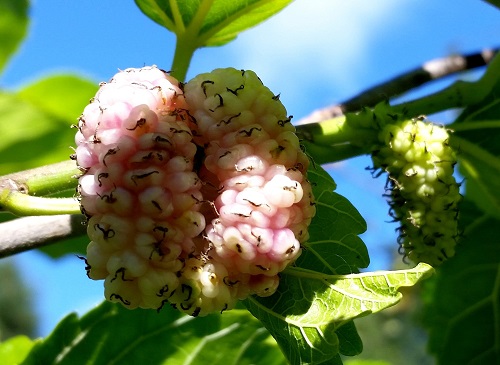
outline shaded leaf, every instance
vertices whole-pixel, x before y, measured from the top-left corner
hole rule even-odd
[[[439,364],[464,364],[475,365],[500,363],[500,246],[497,241],[500,234],[500,221],[485,214],[468,200],[462,202],[461,222],[465,231],[465,237],[460,241],[455,257],[440,267],[431,285],[431,299],[426,305],[426,323],[430,331],[429,348],[437,357]]]
[[[479,103],[467,106],[457,118],[453,125],[456,129],[451,138],[452,145],[457,146],[460,171],[465,177],[467,198],[472,200],[478,207],[500,219],[500,196],[498,192],[500,188],[500,143],[500,101],[498,97],[500,90],[500,78],[498,78],[489,94]]]
[[[278,290],[273,296],[266,298],[250,298],[245,301],[247,309],[264,323],[276,340],[291,364],[315,364],[328,361],[337,356],[341,349],[346,348],[350,355],[361,352],[360,343],[357,334],[352,328],[348,331],[341,332],[343,340],[357,345],[353,348],[339,344],[339,337],[336,332],[342,325],[357,317],[380,311],[397,303],[402,296],[398,289],[404,286],[411,286],[430,275],[433,270],[431,266],[422,263],[413,269],[397,271],[386,271],[344,275],[329,275],[296,267],[287,269],[281,280]]]
[[[346,198],[334,192],[325,191],[318,196],[315,193],[317,213],[309,228],[310,239],[304,245],[306,249],[297,261],[297,266],[328,274],[345,274],[358,272],[358,268],[368,267],[369,259],[367,248],[358,235],[366,231],[366,223],[359,213]]]
[[[485,1],[496,7],[500,9],[500,0],[483,0]]]
[[[331,176],[321,166],[309,167],[308,178],[312,185],[316,203],[316,214],[309,227],[309,240],[304,244],[305,249],[295,264],[302,268],[307,268],[327,274],[348,274],[358,272],[358,268],[367,267],[369,263],[368,250],[358,235],[366,231],[366,223],[355,207],[344,197],[332,191],[337,187]]]
[[[459,143],[462,149],[459,157],[460,169],[461,174],[465,177],[466,187],[466,196],[477,205],[485,212],[500,220],[500,194],[497,193],[500,191],[500,158],[488,152],[477,144],[462,139]]]
[[[0,343],[0,360],[3,365],[16,365],[22,362],[28,354],[35,342],[26,336],[22,335],[9,338],[7,341]]]
[[[13,260],[0,260],[0,339],[3,340],[19,335],[34,336],[36,329],[37,317],[34,311],[34,307],[32,300],[35,293],[29,285],[29,281],[22,277],[19,269],[15,264]]]
[[[328,172],[319,165],[313,165],[309,167],[307,174],[308,174],[308,179],[312,185],[314,190],[315,195],[318,196],[324,192],[333,192],[336,188],[336,183]]]
[[[291,0],[276,0],[272,1],[262,0],[197,0],[179,1],[157,0],[134,0],[142,12],[153,20],[173,32],[179,37],[184,37],[184,33],[192,40],[196,48],[204,46],[217,46],[222,45],[234,39],[241,32],[258,24],[281,10],[291,2]]]
[[[100,364],[154,364],[175,365],[184,363],[195,364],[239,364],[285,365],[286,363],[275,343],[262,325],[245,310],[234,310],[220,315],[216,314],[201,318],[188,317],[170,308],[166,308],[160,313],[150,310],[137,309],[129,310],[120,305],[104,302],[80,319],[74,314],[69,315],[59,324],[51,335],[35,346],[23,364],[52,364],[56,362],[61,365]]]
[[[64,256],[70,254],[78,254],[85,255],[87,246],[90,241],[87,235],[84,236],[60,240],[56,243],[39,248],[39,251],[43,252],[49,256],[56,259]]]
[[[336,333],[339,339],[339,352],[347,356],[354,356],[360,354],[363,348],[363,344],[355,326],[354,321],[350,321],[338,328]]]
[[[28,0],[0,0],[0,71],[4,68],[9,59],[16,50],[27,33],[28,23],[28,12],[29,4]]]

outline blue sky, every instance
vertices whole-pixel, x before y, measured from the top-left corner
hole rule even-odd
[[[470,52],[499,44],[500,12],[481,0],[402,0],[297,0],[285,10],[265,23],[240,35],[236,41],[224,47],[203,49],[196,52],[187,79],[199,73],[226,66],[254,70],[275,93],[281,93],[281,100],[296,120],[316,109],[348,98],[368,87],[385,80],[431,59],[459,52]],[[154,64],[168,70],[173,56],[175,37],[143,15],[131,0],[45,1],[32,1],[32,21],[28,38],[0,78],[0,88],[15,89],[50,73],[70,72],[85,76],[97,82],[108,80],[119,69]],[[45,337],[65,314],[77,309],[81,314],[102,299],[102,283],[88,280],[81,261],[72,256],[54,261],[31,251],[16,258],[23,275],[35,292],[34,304],[40,319],[38,334]],[[368,232],[362,235],[372,257],[371,270],[390,268],[391,258],[388,248],[396,249],[394,225],[387,224],[387,206],[382,197],[384,180],[373,178],[363,169],[371,163],[368,158],[362,157],[327,167],[338,184],[338,192],[349,198],[368,222]],[[417,95],[442,86],[453,80],[447,80],[412,94]],[[442,113],[435,122],[443,122],[450,116]]]

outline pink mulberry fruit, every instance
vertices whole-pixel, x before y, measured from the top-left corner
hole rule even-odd
[[[215,260],[223,262],[228,271],[250,275],[249,282],[255,283],[253,292],[262,295],[270,295],[276,290],[278,273],[282,271],[301,254],[301,243],[308,239],[307,228],[315,212],[311,187],[305,176],[309,161],[300,147],[298,138],[282,103],[261,81],[254,72],[226,68],[199,75],[185,85],[185,95],[189,108],[189,117],[195,141],[205,149],[204,167],[212,182],[201,190],[217,189],[218,196],[215,200],[215,213],[210,222],[207,216],[206,236],[211,248],[210,253]],[[216,195],[207,191],[206,196]],[[262,276],[272,280],[262,280]]]
[[[157,67],[146,67],[141,69],[128,69],[119,73],[108,83],[103,83],[96,95],[80,117],[76,139],[76,161],[85,174],[78,180],[82,211],[90,218],[88,222],[88,234],[91,240],[87,250],[88,276],[93,279],[105,279],[105,295],[108,300],[121,302],[128,307],[158,308],[179,285],[179,279],[176,274],[184,265],[183,253],[195,250],[193,239],[205,229],[205,218],[199,211],[199,202],[202,198],[200,190],[202,184],[192,168],[197,147],[192,141],[191,131],[178,115],[179,111],[187,107],[179,82]]]

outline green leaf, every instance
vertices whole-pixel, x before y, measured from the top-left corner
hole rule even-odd
[[[461,206],[461,222],[465,237],[461,240],[454,258],[448,261],[438,269],[437,274],[431,284],[431,299],[426,305],[426,323],[430,330],[429,350],[436,355],[439,364],[462,364],[475,365],[500,364],[500,246],[497,241],[500,234],[500,221],[485,214],[466,199]]]
[[[104,302],[80,319],[74,314],[69,315],[59,324],[51,335],[34,347],[23,365],[46,364],[70,365],[89,364],[97,365],[104,364],[122,364],[175,365],[185,363],[194,364],[247,365],[253,364],[272,365],[285,365],[286,362],[272,338],[262,325],[245,310],[233,310],[220,315],[216,314],[201,318],[188,317],[168,307],[161,312],[139,309],[129,310],[120,305]]]
[[[43,79],[25,87],[15,94],[11,93],[0,93],[0,124],[3,130],[0,142],[0,175],[28,169],[69,159],[74,143],[74,137],[76,130],[71,128],[97,89],[97,84],[73,75],[55,75]],[[88,237],[79,237],[62,241],[57,244],[45,247],[41,250],[55,258],[71,253],[83,253],[88,242]],[[67,192],[66,196],[74,195],[74,189]]]
[[[0,175],[53,163],[68,159],[72,152],[70,147],[74,145],[74,137],[76,130],[71,128],[97,89],[96,85],[77,77],[69,75],[59,75],[44,79],[26,87],[17,94],[7,93],[0,93],[0,123],[3,132],[0,141]]]
[[[240,32],[256,25],[278,12],[288,5],[293,0],[193,0],[179,1],[157,0],[136,0],[136,4],[146,15],[159,24],[165,27],[179,36],[187,32],[194,38],[197,47],[222,45],[234,39]]]
[[[358,272],[358,268],[368,267],[369,261],[368,250],[358,235],[366,231],[367,226],[363,218],[355,208],[345,197],[333,192],[336,186],[331,176],[320,166],[313,166],[308,169],[308,179],[312,185],[316,203],[316,214],[309,227],[309,240],[304,244],[306,248],[295,264],[302,268],[306,268],[327,274],[348,274]]]
[[[84,236],[61,240],[54,244],[48,245],[41,248],[38,250],[55,259],[60,258],[66,255],[71,254],[78,254],[85,255],[87,246],[90,241],[87,235]]]
[[[291,3],[291,0],[275,0],[271,1],[261,0],[240,1],[228,0],[219,0],[213,2],[212,7],[208,13],[202,26],[199,33],[205,40],[203,46],[219,46],[227,43],[236,38],[240,32],[254,26],[275,14]]]
[[[281,10],[291,2],[291,0],[185,0],[135,0],[136,4],[148,17],[176,34],[177,40],[174,58],[171,69],[173,76],[180,80],[184,80],[194,51],[198,48],[208,46],[219,46],[227,43],[235,38],[241,32],[263,21]]]
[[[28,16],[29,0],[0,0],[0,71],[4,68],[10,58],[26,35],[28,26]]]
[[[414,285],[434,272],[431,266],[422,263],[410,270],[374,272],[344,275],[329,275],[297,267],[288,269],[282,277],[278,290],[273,296],[266,298],[253,297],[244,301],[251,313],[262,321],[278,342],[291,364],[316,364],[332,360],[345,346],[339,345],[339,336],[335,332],[354,318],[380,311],[397,303],[403,295],[397,291],[401,287]],[[360,342],[355,331],[350,330],[351,334],[347,331],[341,333],[344,340],[354,338],[353,343]],[[346,354],[352,355],[361,351],[357,345]]]
[[[485,1],[496,7],[500,9],[500,0],[483,0]]]
[[[500,196],[498,193],[500,190],[500,158],[492,154],[477,144],[461,138],[458,143],[462,151],[459,156],[460,171],[466,180],[466,197],[474,202],[485,212],[500,220]]]
[[[347,360],[345,363],[345,365],[392,365],[389,363],[384,361],[372,360],[366,360],[354,359],[352,360]]]
[[[354,321],[350,321],[338,328],[336,333],[339,339],[339,352],[347,356],[354,356],[360,354],[363,348],[363,344],[355,326]]]
[[[336,190],[336,184],[330,174],[319,165],[312,165],[308,170],[308,178],[312,185],[316,195],[320,195],[324,192],[330,192]]]
[[[7,341],[0,343],[0,360],[3,365],[16,365],[22,362],[28,354],[35,342],[26,336],[22,335],[9,338]]]
[[[63,159],[67,159],[71,151],[69,147],[73,144],[74,135],[75,131],[69,128],[69,124],[48,115],[16,95],[5,93],[0,93],[0,124],[2,128],[2,138],[0,138],[0,175],[57,162]]]
[[[500,101],[498,97],[500,90],[500,81],[497,81],[489,95],[482,102],[466,107],[451,127],[454,131],[450,142],[457,148],[460,171],[466,179],[466,196],[473,201],[484,211],[495,216],[500,219],[500,182],[500,145],[498,141],[500,137]]]
[[[287,268],[281,276],[280,286],[275,294],[267,298],[249,298],[244,303],[251,313],[263,322],[281,347],[290,364],[342,364],[339,353],[352,356],[361,352],[362,344],[352,320],[357,317],[381,310],[397,303],[401,297],[398,288],[402,286],[410,286],[430,274],[432,268],[427,265],[421,265],[411,270],[401,271],[357,274],[360,267],[366,267],[369,262],[368,253],[363,241],[357,236],[367,230],[365,221],[347,199],[333,192],[335,184],[330,175],[319,166],[311,166],[308,172],[308,178],[312,185],[316,203],[317,212],[309,228],[310,239],[303,244],[304,250],[293,267]]]
[[[366,223],[359,213],[346,198],[334,192],[325,191],[319,196],[315,194],[317,212],[309,228],[310,239],[304,245],[306,249],[297,261],[297,266],[328,274],[345,274],[358,272],[358,268],[368,267],[369,261],[368,252],[365,245],[358,235],[366,231]]]
[[[89,103],[89,99],[97,93],[98,85],[94,82],[74,75],[66,74],[61,74],[44,78],[30,85],[19,91],[18,95],[24,100],[28,101],[42,111],[57,118],[75,123],[78,117],[83,111],[84,107]]]

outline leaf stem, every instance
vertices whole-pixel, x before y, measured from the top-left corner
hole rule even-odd
[[[313,159],[315,163],[323,165],[324,164],[333,163],[356,157],[370,152],[367,149],[361,148],[348,143],[344,144],[340,144],[331,146],[326,146],[320,145],[306,141],[302,141],[301,143],[305,148],[305,152]]]
[[[4,210],[9,211],[17,215],[47,215],[71,213],[79,213],[79,203],[73,198],[52,198],[42,197],[66,191],[69,189],[75,189],[77,182],[76,178],[80,173],[73,161],[63,162],[11,174],[0,177],[0,210]]]
[[[176,35],[177,37],[174,57],[171,68],[171,74],[179,80],[184,81],[186,77],[189,66],[194,53],[202,44],[200,44],[199,32],[203,24],[203,22],[211,7],[214,0],[202,0],[195,15],[190,23],[186,27],[184,24],[175,0],[171,0],[171,5],[174,15],[174,19],[177,25],[178,22],[182,23],[182,28],[176,29]]]
[[[78,202],[75,198],[50,198],[31,196],[18,191],[14,191],[4,190],[0,195],[0,207],[7,210],[12,213],[19,216],[42,215],[76,214],[80,212],[80,206]]]
[[[365,154],[370,152],[371,143],[376,137],[377,130],[366,128],[361,128],[353,129],[346,121],[346,116],[343,115],[338,117],[322,121],[318,123],[303,124],[296,126],[296,132],[301,142],[306,148],[307,153],[313,157],[314,161],[320,164],[332,163]],[[367,118],[371,118],[371,114],[366,113]],[[364,117],[359,114],[358,118]]]
[[[197,47],[194,43],[192,39],[186,37],[186,33],[180,36],[177,36],[175,52],[173,61],[171,67],[171,75],[177,79],[181,81],[185,80],[190,63],[193,55]]]
[[[26,194],[41,196],[45,196],[71,189],[75,189],[77,182],[76,177],[81,174],[74,161],[66,161],[57,163],[15,173],[0,177],[0,191],[7,188],[16,190]]]
[[[169,0],[169,2],[172,13],[175,26],[175,30],[176,34],[182,33],[185,31],[185,27],[183,19],[178,6],[177,0]]]
[[[199,36],[199,31],[201,28],[206,17],[214,2],[214,0],[202,0],[194,17],[189,25],[189,31],[193,32],[195,31],[197,36]]]

